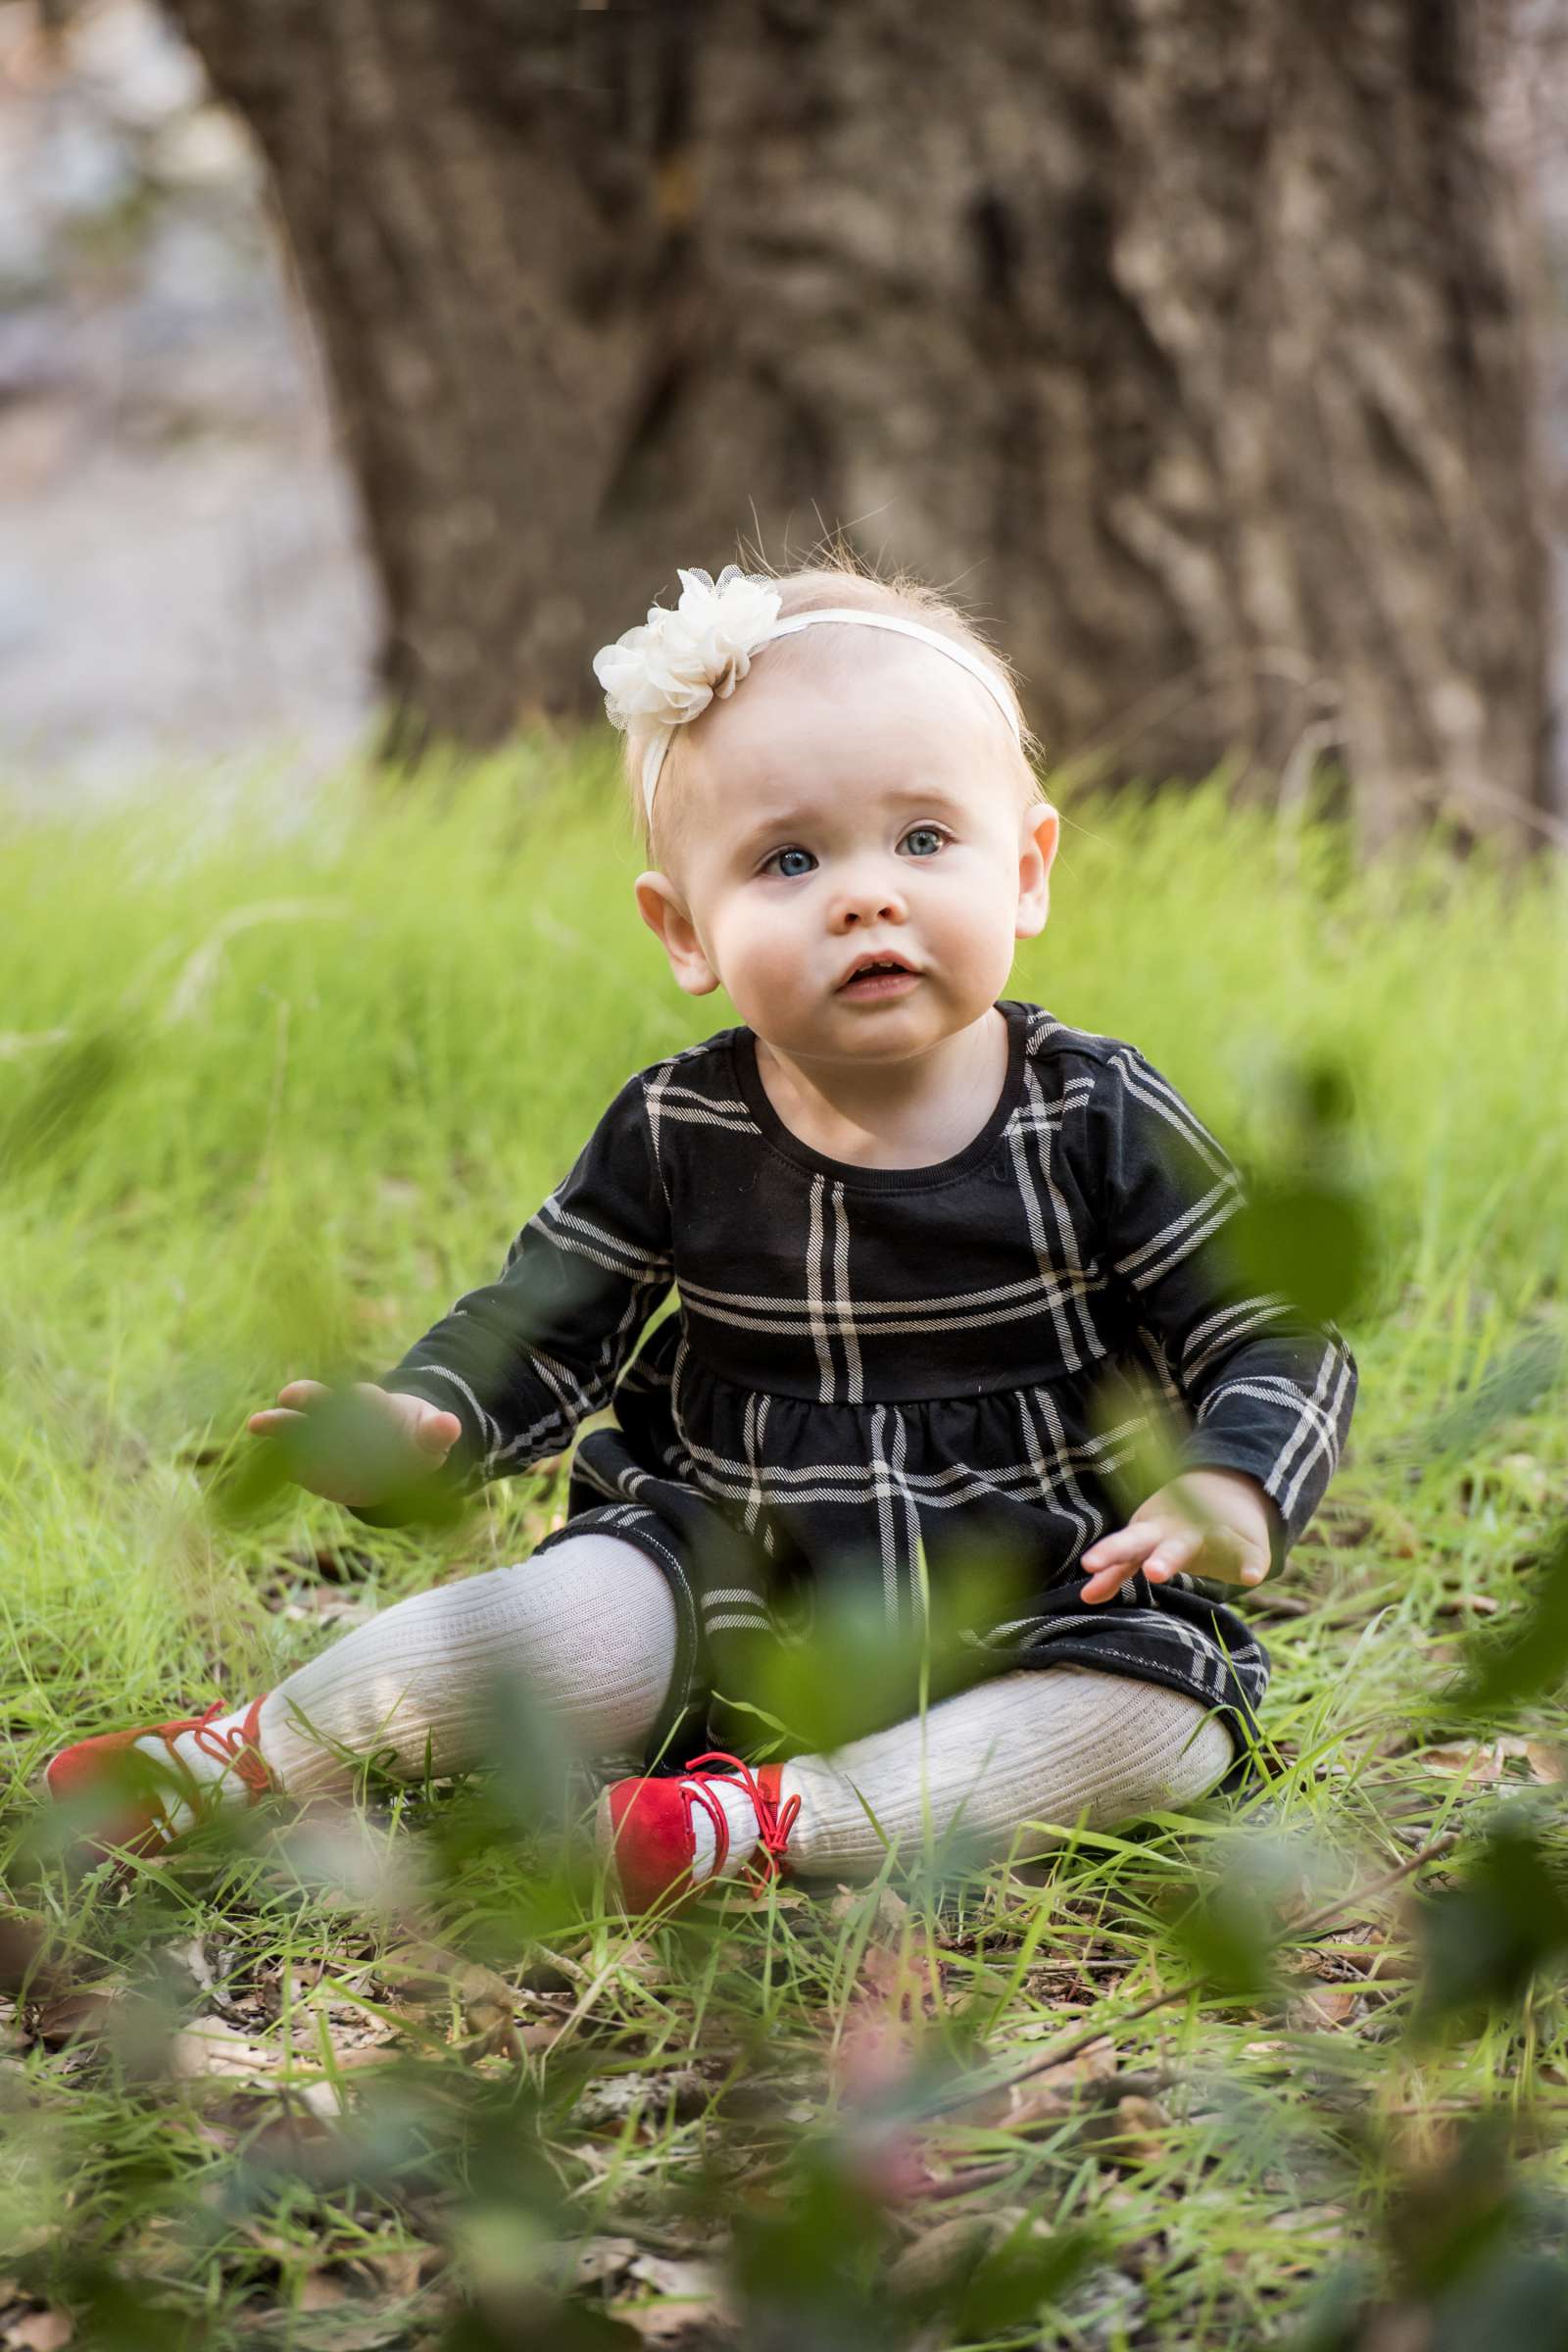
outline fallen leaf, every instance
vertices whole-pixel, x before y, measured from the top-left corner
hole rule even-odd
[[[707,2257],[671,2257],[640,2250],[630,2266],[631,2275],[661,2295],[712,2302],[718,2299],[720,2291],[720,2274],[716,2265]]]
[[[512,2029],[514,2021],[515,1997],[512,1987],[495,1972],[477,1963],[464,1963],[457,1980],[457,1988],[469,2030],[477,2032],[493,2032],[501,2028]]]
[[[908,1910],[898,1896],[890,1896],[903,1918],[890,1910],[885,1914],[888,1925],[898,1924],[895,1942],[871,1941],[862,1954],[857,1984],[831,2059],[831,2075],[840,2096],[853,2105],[874,2103],[894,2088],[912,2067],[929,2021],[941,2012],[945,1993],[938,1963],[935,1969],[926,1955],[908,1950],[904,1929]],[[877,1919],[884,1919],[883,1903],[878,1903]]]
[[[367,1620],[375,1613],[370,1604],[347,1599],[332,1591],[312,1593],[304,1602],[286,1601],[277,1612],[287,1622],[312,1622],[326,1628],[349,1629]]]
[[[1508,1775],[1508,1764],[1524,1762],[1532,1780],[1554,1785],[1563,1779],[1563,1762],[1559,1751],[1545,1741],[1514,1735],[1502,1735],[1488,1742],[1449,1745],[1429,1750],[1420,1759],[1426,1769],[1450,1777],[1467,1777],[1477,1784],[1493,1784]]]
[[[209,2079],[265,2079],[278,2073],[285,2054],[273,2043],[257,2040],[223,2019],[209,2015],[181,2030],[173,2038],[171,2057],[172,2070],[176,2079],[190,2081]]]
[[[48,1964],[47,1957],[51,1936],[50,1924],[43,1918],[13,1909],[0,1909],[0,1990],[37,2000],[59,1990],[58,1972]]]
[[[635,2239],[608,2234],[597,2234],[564,2243],[554,2251],[547,2267],[549,2277],[559,2282],[564,2292],[579,2292],[620,2281],[629,2272],[642,2250]]]
[[[1125,2097],[1085,2125],[1085,2136],[1104,2159],[1120,2168],[1134,2167],[1156,2160],[1163,2154],[1170,2120],[1161,2106],[1152,2098],[1133,2095]]]
[[[203,1993],[214,1990],[215,1981],[200,1936],[194,1936],[164,1947],[164,1953]]]
[[[1092,2042],[1063,2063],[1044,2069],[1037,2080],[1042,2083],[1061,2090],[1086,2083],[1109,2081],[1117,2072],[1115,2045],[1107,2034]]]
[[[316,2157],[340,2143],[340,2136],[335,2128],[315,2115],[296,2109],[270,2117],[246,2141],[247,2162],[273,2164],[285,2171],[309,2175]]]
[[[873,1944],[866,1949],[860,1966],[860,1991],[875,2003],[884,2004],[894,2014],[912,2021],[917,2015],[933,2016],[941,2004],[943,1990],[939,1970],[934,1970],[927,1955],[894,1950]]]
[[[5,2324],[2,2340],[8,2349],[15,2346],[18,2352],[56,2352],[74,2338],[74,2322],[69,2314],[56,2310],[38,2310]]]
[[[884,1886],[875,1897],[874,1927],[890,1939],[897,1942],[909,1919],[909,1905],[892,1887]],[[864,1886],[841,1886],[826,1904],[826,1917],[835,1928],[861,1915],[868,1897]]]
[[[376,2284],[394,2297],[405,2298],[416,2292],[420,2283],[422,2267],[435,2255],[435,2249],[418,2247],[394,2247],[361,2255],[357,2259],[360,2267],[368,2272]]]
[[[682,2069],[660,2075],[632,2072],[600,2078],[587,2085],[572,2107],[570,2121],[576,2129],[590,2131],[619,2126],[636,2108],[659,2120],[671,2113],[676,2121],[686,2121],[706,2111],[712,2095],[707,2082],[695,2071]]]
[[[652,2293],[654,2300],[617,2299],[611,2307],[614,2317],[633,2329],[645,2343],[669,2347],[710,2341],[714,2332],[733,2326],[734,2314],[724,2299],[721,2274],[715,2264],[703,2260],[670,2258],[641,2253],[631,2265],[628,2277]]]
[[[1363,1984],[1392,1983],[1413,1980],[1420,1972],[1419,1965],[1410,1953],[1386,1940],[1356,1944],[1337,1944],[1320,1953],[1302,1957],[1320,1962],[1326,1967],[1331,1960],[1354,1970]]]
[[[1353,2017],[1362,1988],[1359,1984],[1319,1981],[1290,1999],[1287,2004],[1287,2022],[1294,2031],[1321,2031],[1345,2024]]]
[[[379,2040],[343,2048],[333,2047],[333,2063],[338,2072],[343,2073],[398,2062],[406,2053],[394,2040]]]
[[[346,2102],[339,2089],[331,2081],[323,2079],[294,2089],[293,2094],[310,2115],[325,2122],[336,2122],[345,2111]]]
[[[643,1983],[656,1984],[666,1982],[668,1975],[652,1943],[644,1938],[632,1938],[620,1946],[615,1954],[616,1970],[635,1974]]]
[[[1109,2036],[1102,2036],[1069,2059],[1009,2084],[961,2110],[965,2121],[1008,2131],[1022,2130],[1036,2123],[1052,2121],[1069,2114],[1086,2086],[1108,2082],[1116,2074],[1115,2047]]]
[[[296,2298],[296,2307],[302,2311],[315,2312],[337,2309],[349,2298],[350,2290],[340,2277],[329,2271],[313,2271],[301,2281]]]
[[[876,2106],[902,2083],[913,2066],[915,2034],[907,2019],[872,2001],[860,1997],[851,2004],[843,2031],[832,2053],[831,2077],[839,2097],[853,2107]]]
[[[469,2031],[485,2033],[514,2023],[516,1996],[512,1986],[493,1970],[434,1943],[417,1940],[388,1950],[375,1964],[374,1974],[406,2001],[421,2006],[442,2002],[456,1996],[463,2008]]]
[[[1447,1777],[1467,1779],[1476,1784],[1493,1784],[1501,1777],[1503,1767],[1496,1743],[1447,1745],[1427,1750],[1419,1760],[1424,1769]]]
[[[64,1993],[43,2002],[36,2011],[33,2030],[35,2038],[49,2049],[100,2038],[109,2028],[122,2002],[122,1994],[114,1987],[91,1987]]]
[[[543,2054],[552,2049],[559,2040],[564,2030],[564,2021],[560,2019],[530,2022],[517,2030],[516,2038],[521,2049],[531,2054]]]

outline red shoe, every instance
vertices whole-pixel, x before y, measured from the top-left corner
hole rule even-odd
[[[758,1853],[746,1864],[760,1889],[782,1874],[789,1836],[801,1807],[798,1795],[781,1804],[779,1784],[782,1765],[765,1765],[756,1773],[739,1758],[718,1750],[697,1757],[681,1776],[625,1779],[605,1788],[600,1799],[597,1825],[598,1850],[611,1869],[628,1912],[648,1911],[722,1875],[732,1838],[725,1806],[716,1789],[741,1790],[751,1803],[756,1820]],[[711,1840],[701,1838],[695,1822],[700,1811],[711,1829]],[[723,1772],[703,1772],[703,1766],[723,1766]]]
[[[49,1795],[81,1806],[90,1817],[77,1852],[96,1862],[118,1847],[139,1855],[171,1846],[185,1825],[176,1826],[171,1808],[183,1804],[198,1820],[213,1811],[216,1784],[200,1782],[174,1748],[175,1735],[190,1733],[201,1749],[233,1771],[246,1788],[252,1805],[272,1787],[271,1777],[255,1742],[265,1691],[247,1707],[242,1723],[221,1734],[213,1729],[215,1718],[232,1711],[219,1698],[200,1716],[88,1738],[61,1749],[43,1768]],[[167,1765],[135,1748],[134,1741],[155,1735],[163,1738],[170,1752]]]

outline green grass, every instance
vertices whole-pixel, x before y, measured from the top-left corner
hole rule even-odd
[[[0,2085],[0,2307],[64,2301],[108,2340],[437,2341],[460,2284],[500,2343],[545,2277],[530,2245],[596,2238],[602,2282],[557,2309],[544,2341],[689,2289],[697,2343],[713,2281],[691,2267],[724,2246],[753,2341],[794,2307],[794,2341],[907,2340],[895,2281],[947,2260],[933,2341],[1123,2345],[1291,2341],[1327,2274],[1361,2255],[1419,2301],[1421,2229],[1473,2162],[1504,2201],[1563,2185],[1551,2107],[1568,2092],[1568,2057],[1549,1969],[1429,2043],[1413,2034],[1411,1971],[1438,1967],[1399,1895],[1353,1897],[1448,1825],[1461,1844],[1426,1884],[1463,1877],[1493,1820],[1555,1817],[1553,1693],[1479,1725],[1444,1694],[1475,1626],[1522,1606],[1568,1493],[1568,1439],[1552,1371],[1568,1254],[1568,909],[1561,876],[1425,857],[1359,870],[1342,834],[1228,809],[1214,789],[1073,810],[1047,934],[1021,956],[1013,988],[1081,1026],[1133,1038],[1246,1159],[1287,1173],[1299,1144],[1293,1082],[1330,1062],[1354,1090],[1341,1170],[1368,1205],[1375,1271],[1348,1322],[1363,1380],[1352,1453],[1314,1535],[1258,1603],[1275,1659],[1270,1784],[1245,1807],[1074,1843],[1053,1867],[952,1889],[782,1900],[633,1938],[471,1787],[394,1797],[375,1830],[381,1874],[346,1897],[285,1845],[70,1888],[36,1850],[35,1768],[61,1740],[270,1685],[324,1638],[309,1606],[347,1539],[353,1600],[368,1605],[524,1551],[562,1503],[560,1475],[519,1480],[444,1537],[372,1536],[300,1495],[236,1525],[209,1494],[246,1413],[290,1376],[383,1370],[461,1290],[487,1277],[628,1072],[734,1016],[678,996],[629,902],[637,858],[601,744],[519,754],[471,778],[392,798],[349,778],[299,808],[259,787],[241,818],[153,797],[124,817],[33,829],[8,845],[0,900],[0,1601],[7,1635],[8,1874],[44,1968],[0,1954],[17,2002]],[[866,2159],[830,2060],[893,2014],[929,2070],[989,2068],[1066,2025],[1105,2018],[1113,2037],[1035,2113],[972,2101],[925,2151],[949,2189],[859,2220],[845,2169]],[[1296,1871],[1353,1895],[1309,1966],[1345,1998],[1209,1986],[1117,2029],[1117,2016],[1182,1974],[1172,1905],[1258,1873],[1264,1834]],[[218,2009],[266,2045],[255,2084],[168,2079],[167,2033]],[[1071,2290],[967,2263],[1003,2224],[1095,2239]],[[502,1972],[504,1988],[449,1983],[416,2003],[386,1956],[416,1931]],[[1502,2111],[1505,2153],[1464,2156],[1463,2117]],[[817,2274],[814,2195],[855,2257]],[[1421,1761],[1455,1745],[1482,1758],[1467,1781]],[[340,2073],[343,2055],[381,2036],[394,2063]],[[158,2312],[114,2316],[138,2279]]]

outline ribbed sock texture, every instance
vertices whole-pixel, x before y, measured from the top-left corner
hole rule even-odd
[[[429,1762],[436,1776],[483,1766],[484,1698],[496,1674],[517,1676],[579,1755],[591,1757],[640,1752],[663,1706],[675,1663],[675,1604],[664,1578],[644,1552],[612,1537],[587,1533],[538,1558],[416,1594],[383,1610],[287,1678],[268,1696],[257,1727],[263,1757],[285,1791],[296,1796],[348,1789],[354,1772],[296,1720],[297,1707],[318,1733],[360,1756],[374,1754],[399,1777],[416,1778]]]
[[[1073,1666],[1008,1674],[939,1703],[926,1715],[848,1744],[829,1756],[797,1759],[783,1769],[780,1793],[803,1799],[789,1846],[789,1866],[808,1876],[874,1877],[887,1852],[864,1809],[866,1804],[906,1864],[920,1856],[925,1831],[922,1779],[934,1836],[955,1859],[977,1861],[1045,1850],[1077,1822],[1106,1830],[1206,1793],[1235,1759],[1230,1733],[1193,1697],[1165,1687]]]

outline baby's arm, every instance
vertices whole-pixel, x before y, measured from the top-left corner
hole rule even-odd
[[[1179,1475],[1143,1501],[1128,1522],[1085,1551],[1085,1600],[1109,1599],[1134,1565],[1157,1583],[1185,1569],[1231,1583],[1260,1583],[1304,1530],[1338,1461],[1354,1399],[1355,1363],[1337,1329],[1309,1321],[1278,1295],[1248,1295],[1237,1276],[1223,1230],[1245,1200],[1240,1179],[1227,1155],[1170,1085],[1128,1047],[1101,1068],[1088,1117],[1088,1178],[1102,1201],[1102,1231],[1112,1273],[1124,1288],[1131,1319],[1154,1337],[1173,1384],[1194,1416],[1194,1428],[1180,1450]]]
[[[466,1295],[378,1381],[351,1391],[350,1436],[369,1437],[368,1465],[353,1446],[301,1449],[299,1424],[330,1409],[326,1392],[316,1382],[291,1382],[274,1410],[253,1416],[249,1426],[259,1435],[282,1436],[305,1453],[302,1482],[370,1518],[408,1487],[436,1475],[459,1489],[520,1470],[566,1446],[581,1419],[607,1402],[618,1371],[671,1280],[668,1208],[649,1128],[641,1079],[633,1079],[616,1096],[568,1176],[515,1238],[497,1281]]]

